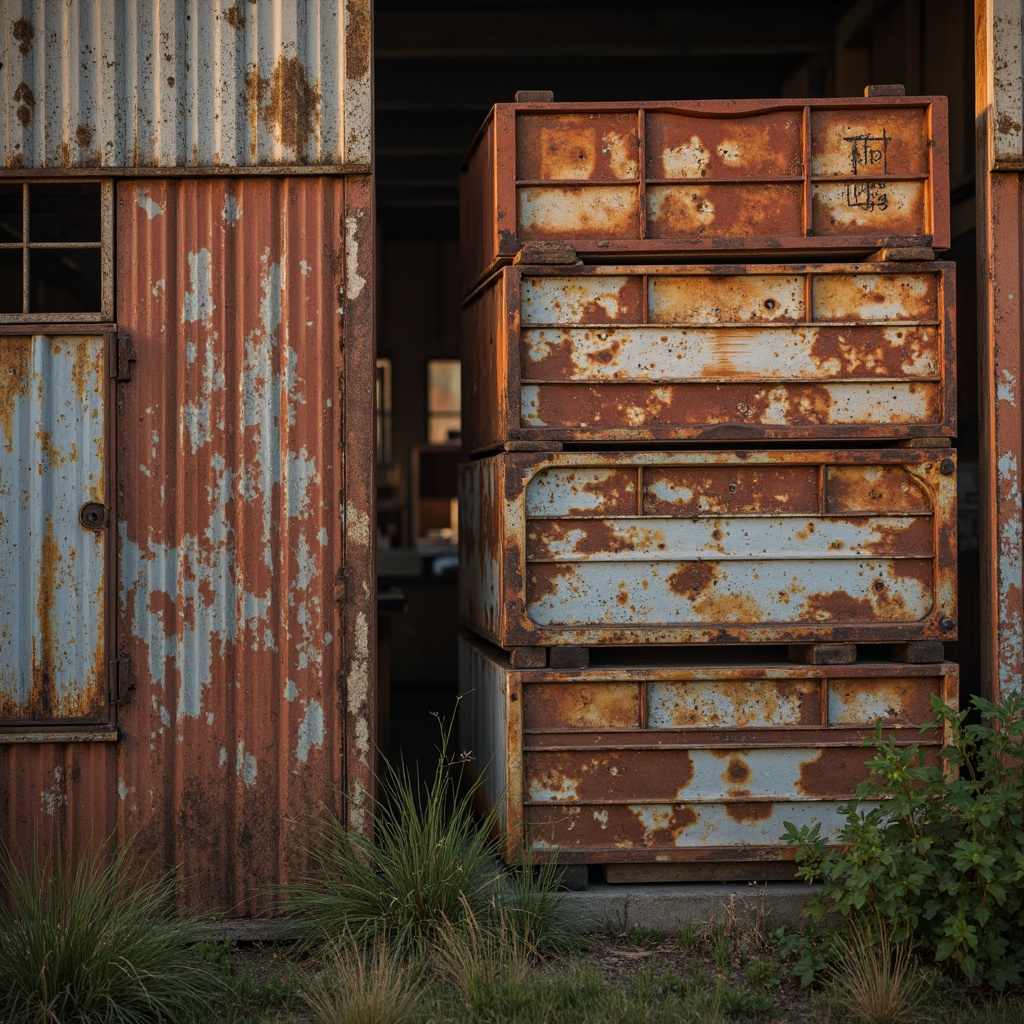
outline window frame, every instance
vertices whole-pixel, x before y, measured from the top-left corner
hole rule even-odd
[[[22,255],[22,312],[0,312],[0,325],[35,324],[56,325],[110,323],[114,321],[114,184],[113,178],[54,176],[55,177],[3,177],[3,184],[22,186],[22,238],[20,242],[0,242],[0,251],[19,251]],[[26,274],[26,254],[30,257],[32,250],[54,250],[83,249],[100,250],[100,310],[87,312],[27,312],[30,302],[30,271]],[[59,241],[34,243],[29,238],[29,215],[28,188],[33,185],[62,183],[93,184],[100,185],[100,243]]]

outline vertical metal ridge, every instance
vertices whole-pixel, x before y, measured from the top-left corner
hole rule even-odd
[[[152,776],[173,780],[167,808],[138,804],[126,815],[161,836],[190,874],[182,879],[203,905],[250,908],[266,885],[305,866],[295,822],[335,799],[341,753],[335,681],[341,657],[332,586],[340,552],[334,496],[338,491],[337,298],[341,284],[342,180],[301,178],[123,182],[118,206],[123,248],[137,254],[132,264],[121,263],[119,323],[131,331],[139,355],[135,382],[126,397],[130,423],[141,426],[127,436],[126,486],[140,493],[121,529],[124,544],[122,621],[140,665],[138,700],[124,710],[126,731],[154,735],[152,745],[125,745],[126,772],[138,793],[159,788]]]
[[[0,90],[6,113],[0,139],[0,163],[7,167],[224,167],[368,164],[370,160],[370,17],[368,0],[322,5],[314,0],[280,0],[226,5],[219,0],[154,0],[150,3],[109,0],[69,4],[62,0],[8,0],[0,73]],[[16,39],[8,29],[13,22],[21,25]]]

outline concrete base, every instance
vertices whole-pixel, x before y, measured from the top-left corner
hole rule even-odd
[[[559,894],[570,928],[581,933],[608,931],[621,932],[635,927],[671,934],[690,924],[704,926],[713,923],[739,927],[760,925],[775,928],[783,925],[793,929],[801,927],[808,899],[822,887],[798,882],[770,882],[757,884],[707,883],[613,885],[603,882],[591,882],[587,890]]]
[[[569,929],[578,933],[610,932],[619,933],[635,927],[670,935],[691,924],[700,928],[717,923],[731,928],[776,927],[800,928],[809,898],[822,887],[797,882],[735,883],[613,884],[592,880],[586,890],[558,893],[558,898],[565,912]],[[297,939],[301,926],[297,920],[285,917],[228,919],[210,922],[203,933],[212,940],[281,942]]]

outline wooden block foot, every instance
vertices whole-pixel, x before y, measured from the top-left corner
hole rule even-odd
[[[788,659],[796,663],[812,665],[840,665],[851,664],[856,661],[857,649],[855,644],[843,643],[819,643],[815,644],[788,644]]]

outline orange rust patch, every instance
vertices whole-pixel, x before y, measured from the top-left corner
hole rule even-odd
[[[346,76],[349,81],[364,78],[369,71],[370,49],[370,25],[369,0],[347,0],[345,7],[346,25],[345,54]]]
[[[802,618],[809,621],[830,621],[849,622],[872,621],[877,617],[869,598],[855,598],[848,591],[836,590],[831,592],[808,595],[804,601]]]
[[[8,452],[13,452],[14,415],[18,400],[28,395],[30,379],[30,340],[21,338],[0,339],[0,427],[2,427]]]
[[[714,586],[718,577],[717,566],[712,562],[699,561],[685,564],[670,576],[667,581],[670,588],[674,593],[695,599]]]
[[[738,757],[733,756],[730,759],[727,767],[722,776],[723,781],[732,786],[740,786],[750,781],[752,774],[748,765]]]
[[[52,516],[46,516],[46,531],[42,542],[41,559],[38,572],[39,593],[36,605],[36,612],[39,632],[37,649],[36,638],[33,637],[32,680],[31,705],[39,709],[41,718],[54,717],[56,676],[55,641],[53,615],[57,582],[57,569],[62,557],[53,532]]]
[[[739,823],[753,823],[770,819],[774,809],[774,805],[766,802],[737,801],[735,802],[726,802],[724,805],[726,812],[730,818]]]
[[[674,828],[673,836],[676,837],[697,822],[698,818],[697,814],[691,807],[683,806],[675,809],[672,818],[672,825]]]

